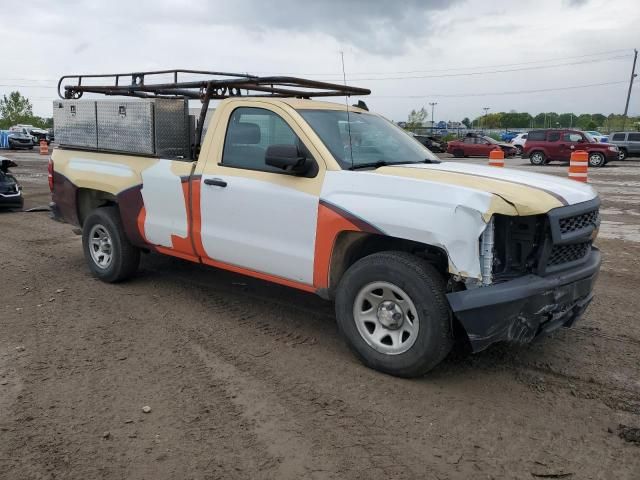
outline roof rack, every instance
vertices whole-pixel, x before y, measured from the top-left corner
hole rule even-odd
[[[273,76],[261,77],[247,74],[183,69],[175,70],[143,71],[142,72],[61,76],[58,83],[58,95],[63,99],[79,99],[85,93],[146,98],[175,98],[198,99],[203,103],[198,121],[194,148],[192,153],[193,159],[198,157],[204,123],[210,100],[246,96],[290,98],[301,98],[362,95],[368,95],[372,92],[368,89],[287,76]],[[86,79],[99,79],[110,80],[109,85],[95,85],[83,83]],[[67,85],[61,90],[64,80],[72,80],[75,84]],[[191,79],[181,81],[180,76],[189,76]],[[166,76],[171,76],[172,81],[166,82]],[[158,83],[153,83],[154,78]]]
[[[84,93],[152,98],[157,97],[199,99],[203,102],[208,99],[220,99],[248,95],[255,96],[307,98],[336,96],[367,95],[371,93],[369,89],[286,76],[273,76],[261,77],[248,74],[181,69],[125,73],[80,75],[68,75],[61,77],[58,83],[58,95],[64,99],[80,99]],[[109,85],[90,85],[82,82],[88,79],[99,79],[110,80]],[[172,76],[172,81],[148,82],[160,76]],[[192,79],[181,81],[178,77],[188,75]],[[72,80],[74,84],[61,86],[65,80]]]

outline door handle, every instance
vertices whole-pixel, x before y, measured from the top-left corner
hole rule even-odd
[[[226,187],[227,186],[227,182],[221,179],[217,178],[212,178],[214,179],[205,179],[204,182],[206,185],[222,187]]]

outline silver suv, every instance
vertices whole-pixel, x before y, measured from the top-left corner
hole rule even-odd
[[[609,137],[609,143],[616,145],[619,149],[619,153],[618,156],[619,160],[623,160],[628,156],[640,156],[640,132],[614,132]]]

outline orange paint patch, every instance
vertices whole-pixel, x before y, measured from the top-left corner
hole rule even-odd
[[[359,227],[338,213],[324,205],[319,204],[318,209],[318,217],[316,235],[314,262],[314,286],[317,288],[327,288],[329,285],[329,275],[330,265],[334,244],[339,233],[343,231],[363,231]]]
[[[198,178],[191,180],[192,194],[191,192],[192,202],[192,226],[191,230],[193,246],[197,255],[203,258],[206,258],[206,253],[203,246],[202,241],[201,203],[201,178]]]
[[[137,218],[137,223],[138,229],[142,238],[144,239],[144,241],[148,243],[145,234],[145,228],[144,228],[146,216],[146,210],[144,206],[142,206]]]
[[[313,286],[272,275],[252,270],[218,261],[207,258],[203,258],[201,262],[207,265],[245,275],[297,289],[309,292],[315,292],[316,288]]]

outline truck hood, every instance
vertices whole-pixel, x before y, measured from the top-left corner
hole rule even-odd
[[[525,172],[513,169],[447,162],[438,164],[412,164],[384,167],[375,170],[375,174],[403,177],[415,180],[459,186],[492,194],[509,204],[515,209],[518,215],[529,215],[546,213],[553,208],[585,202],[596,197],[597,193],[589,185],[551,175]]]

